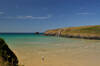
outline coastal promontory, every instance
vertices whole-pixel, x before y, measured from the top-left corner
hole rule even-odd
[[[48,30],[44,33],[45,35],[54,36],[68,37],[73,38],[78,38],[91,39],[100,39],[100,25],[94,25],[90,26],[85,26],[73,27],[61,28]]]

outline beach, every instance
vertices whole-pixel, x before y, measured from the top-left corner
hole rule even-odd
[[[100,65],[99,60],[100,62],[100,41],[98,40],[91,40],[71,38],[64,38],[60,37],[46,36],[39,35],[27,34],[20,34],[22,35],[18,34],[17,35],[15,34],[11,35],[5,34],[7,35],[2,34],[4,35],[0,35],[0,37],[5,39],[5,40],[8,44],[9,46],[16,55],[17,56],[19,60],[19,64],[21,65],[28,66],[98,66]]]

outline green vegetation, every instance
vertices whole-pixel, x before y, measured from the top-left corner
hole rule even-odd
[[[97,39],[95,38],[100,39],[100,25],[96,25],[94,26],[84,26],[76,27],[62,28],[57,29],[49,30],[45,32],[45,35],[50,35],[57,36],[59,34],[61,36],[72,37],[85,38],[92,38]]]

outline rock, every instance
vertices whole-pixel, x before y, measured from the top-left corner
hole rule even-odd
[[[0,38],[0,66],[18,66],[18,60],[16,56],[11,50],[8,46],[3,39]]]
[[[41,33],[37,32],[35,32],[36,35],[37,33],[37,35]]]

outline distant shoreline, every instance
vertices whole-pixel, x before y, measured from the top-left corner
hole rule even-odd
[[[34,34],[36,32],[31,33],[25,32],[21,33],[23,32],[0,32],[0,34]],[[42,33],[44,32],[40,32],[40,34]]]
[[[34,33],[0,33],[1,34],[36,34]],[[40,33],[38,34],[42,34],[44,33]]]

